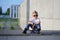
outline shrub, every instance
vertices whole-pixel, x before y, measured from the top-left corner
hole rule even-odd
[[[10,29],[13,30],[15,30],[14,25],[11,25]]]

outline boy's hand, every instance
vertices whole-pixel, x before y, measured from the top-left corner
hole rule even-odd
[[[35,24],[39,24],[41,22],[35,22]]]
[[[36,19],[35,24],[39,24],[40,22],[41,21],[37,20]]]

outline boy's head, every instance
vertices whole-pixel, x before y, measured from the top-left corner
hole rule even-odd
[[[32,13],[33,17],[37,18],[38,17],[38,13],[39,12],[35,11]]]

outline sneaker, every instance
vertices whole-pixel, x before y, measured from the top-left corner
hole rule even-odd
[[[21,33],[26,34],[26,32],[24,31]]]

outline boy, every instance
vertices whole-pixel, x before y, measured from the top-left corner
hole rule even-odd
[[[33,29],[35,29],[36,26],[38,32],[37,32],[39,35],[41,28],[40,23],[40,19],[38,17],[38,12],[36,11],[35,10],[32,14],[33,18],[32,16],[32,19],[29,20],[28,23],[23,32],[25,35],[27,32],[27,31],[29,28],[30,27]]]

